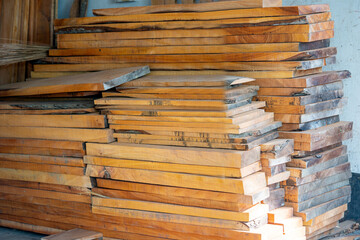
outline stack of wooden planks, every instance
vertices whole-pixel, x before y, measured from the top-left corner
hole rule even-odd
[[[97,187],[92,190],[97,194],[92,199],[92,210],[94,214],[123,218],[128,218],[143,222],[142,227],[154,230],[137,232],[138,234],[175,239],[254,239],[283,239],[283,226],[267,224],[268,205],[260,203],[269,197],[265,173],[261,172],[260,145],[278,137],[276,130],[281,124],[273,121],[273,114],[259,109],[264,103],[251,101],[252,96],[256,95],[257,87],[242,84],[254,79],[226,76],[214,76],[149,76],[123,84],[116,91],[103,93],[103,98],[95,101],[96,107],[108,116],[110,127],[115,131],[114,136],[118,142],[109,144],[87,143],[85,161],[87,165],[86,174],[97,179]],[[285,141],[289,144],[277,154],[291,154],[292,141]],[[281,180],[286,180],[290,175],[286,174]]]
[[[324,65],[333,63],[337,48],[329,47],[329,39],[333,36],[334,32],[328,5],[309,5],[305,6],[241,9],[234,0],[233,4],[206,3],[204,8],[197,7],[203,4],[194,4],[184,10],[180,8],[171,9],[167,12],[161,12],[161,6],[155,6],[135,8],[101,10],[103,16],[96,17],[69,19],[60,19],[55,22],[55,28],[57,32],[57,49],[50,50],[48,58],[44,59],[44,64],[36,64],[32,73],[32,78],[37,78],[71,74],[87,71],[95,71],[112,68],[133,66],[137,64],[145,63],[149,65],[154,75],[169,75],[224,74],[263,79],[275,78],[284,79],[321,72]]]
[[[148,73],[149,69],[144,67],[123,69],[78,75],[74,77],[41,80],[0,86],[0,226],[15,228],[49,234],[78,227],[83,217],[94,218],[91,213],[91,194],[92,182],[89,176],[85,175],[85,164],[83,158],[85,154],[85,143],[89,142],[102,143],[114,142],[112,130],[108,128],[106,117],[95,111],[94,104],[94,98],[87,96],[110,88]],[[78,97],[82,93],[86,93],[84,98]]]

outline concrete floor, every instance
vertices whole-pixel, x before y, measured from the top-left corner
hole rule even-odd
[[[6,228],[0,227],[0,239],[3,240],[38,240],[45,235],[36,234],[36,233],[29,232],[13,229]]]

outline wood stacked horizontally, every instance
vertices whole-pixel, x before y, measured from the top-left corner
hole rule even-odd
[[[278,137],[276,130],[281,124],[273,121],[273,114],[260,109],[265,103],[250,101],[259,88],[243,84],[253,79],[225,76],[147,76],[121,85],[113,92],[104,92],[102,98],[95,101],[96,107],[109,118],[109,127],[115,131],[114,136],[118,142],[109,144],[87,143],[85,161],[87,165],[86,174],[97,179],[97,187],[92,190],[97,194],[92,199],[92,213],[119,218],[119,223],[124,217],[144,223],[140,227],[150,230],[146,231],[139,229],[137,233],[157,237],[164,237],[172,239],[253,239],[283,239],[283,226],[267,224],[268,205],[260,202],[270,197],[265,175],[261,170],[260,145]]]
[[[284,79],[316,73],[320,73],[322,66],[333,63],[337,48],[329,47],[329,39],[333,37],[334,32],[328,5],[313,5],[303,6],[242,9],[233,0],[232,4],[215,3],[193,4],[191,9],[174,8],[161,12],[162,6],[154,6],[138,8],[112,9],[101,11],[104,16],[70,19],[60,19],[55,21],[55,28],[57,32],[57,49],[50,50],[48,58],[44,59],[44,64],[36,64],[32,73],[32,78],[38,78],[72,74],[88,71],[95,71],[113,68],[133,66],[139,64],[148,64],[152,70],[152,75],[185,75],[208,74],[226,74],[261,79],[268,78]]]
[[[85,154],[85,143],[108,143],[114,141],[112,130],[108,128],[106,116],[101,115],[94,109],[94,97],[87,96],[117,85],[148,73],[148,68],[133,68],[78,75],[74,77],[42,80],[0,86],[0,225],[2,226],[49,234],[71,229],[77,227],[91,228],[90,224],[82,227],[83,218],[96,219],[91,212],[91,189],[93,185],[90,177],[85,175],[86,165],[83,158]],[[77,97],[81,93],[86,93],[84,97]]]

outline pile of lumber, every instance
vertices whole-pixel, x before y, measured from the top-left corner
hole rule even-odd
[[[269,198],[269,190],[264,172],[261,172],[261,149],[259,145],[274,139],[278,136],[276,129],[282,124],[273,121],[273,113],[266,113],[259,108],[264,106],[262,102],[251,102],[252,96],[256,95],[257,87],[242,84],[254,79],[216,75],[212,76],[148,76],[123,84],[111,92],[104,92],[102,98],[95,101],[96,107],[108,116],[110,128],[115,131],[114,136],[118,142],[109,144],[86,143],[87,154],[85,158],[87,175],[96,178],[97,186],[93,190],[97,195],[92,198],[92,213],[116,217],[122,222],[125,217],[142,222],[141,227],[150,229],[136,233],[157,237],[165,237],[173,239],[219,239],[283,239],[283,226],[267,223],[268,204],[260,202]],[[285,141],[287,146],[279,151],[279,144],[273,143],[276,155],[290,155],[292,151],[292,141]],[[286,180],[289,176],[288,172],[280,180]],[[269,147],[268,157],[274,158]]]
[[[83,94],[89,95],[105,90],[146,74],[150,71],[146,68],[121,69],[87,74],[64,78],[58,78],[19,83],[0,86],[0,226],[15,228],[47,234],[51,234],[81,226],[82,218],[96,219],[91,212],[91,194],[92,182],[89,176],[84,175],[86,166],[83,158],[85,154],[85,143],[91,142],[98,143],[108,143],[114,141],[112,130],[108,128],[106,117],[95,111],[94,104],[94,97],[78,97]],[[84,228],[91,228],[89,224]]]
[[[322,72],[321,67],[334,62],[335,48],[329,46],[329,39],[333,36],[334,32],[328,5],[312,5],[302,6],[241,9],[234,0],[233,4],[214,3],[204,3],[206,7],[199,8],[203,4],[194,4],[184,9],[175,4],[173,9],[162,11],[162,7],[153,6],[137,8],[111,9],[101,11],[104,16],[70,19],[58,19],[55,23],[55,28],[57,32],[57,49],[50,50],[49,57],[43,60],[43,64],[35,64],[32,77],[37,78],[71,74],[87,71],[95,71],[113,68],[133,66],[139,64],[148,64],[152,70],[152,74],[167,75],[224,74],[262,79],[274,78],[283,79]]]

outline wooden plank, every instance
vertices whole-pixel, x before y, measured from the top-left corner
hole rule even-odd
[[[0,153],[0,160],[3,161],[25,162],[30,163],[38,163],[45,164],[60,165],[64,166],[81,167],[85,167],[85,165],[82,158],[67,157],[63,156],[59,157],[50,156],[36,155],[32,155],[12,154]]]
[[[344,213],[339,213],[341,214],[335,215],[332,217],[327,219],[320,223],[316,224],[316,226],[311,227],[307,227],[306,230],[306,234],[310,235],[311,234],[316,231],[324,227],[340,220],[344,217]]]
[[[222,178],[185,174],[165,172],[153,171],[134,169],[125,169],[121,168],[97,166],[89,164],[86,170],[86,176],[105,178],[103,177],[119,180],[163,185],[170,186],[198,189],[218,191],[245,194],[249,194],[266,186],[265,178],[265,174],[260,172],[251,175],[241,179]]]
[[[56,149],[58,148],[37,147],[31,147],[5,146],[1,146],[0,144],[0,152],[3,153],[14,154],[35,155],[55,156],[62,157],[80,157],[84,156],[85,152],[84,150],[60,149],[62,148]]]
[[[236,221],[250,221],[262,216],[266,212],[268,211],[268,206],[264,204],[259,204],[243,212],[235,212],[201,208],[184,206],[169,204],[152,202],[148,202],[135,200],[130,200],[109,198],[92,197],[92,204],[95,206],[109,207],[113,208],[128,209],[132,209],[144,211],[158,212],[174,214],[186,215],[191,216],[204,217]]]
[[[61,149],[78,150],[82,151],[84,150],[84,146],[82,142],[69,141],[51,140],[39,140],[29,139],[9,138],[0,138],[0,145],[3,146],[12,146],[33,147],[40,147],[38,146],[49,148]]]
[[[51,127],[74,128],[104,128],[107,126],[105,116],[99,115],[20,115],[4,114],[0,114],[0,126],[3,127]]]
[[[66,175],[64,174],[48,173],[35,171],[16,169],[12,169],[2,168],[0,169],[1,177],[4,179],[13,180],[17,180],[35,182],[42,182],[54,184],[65,185],[69,186],[86,187],[91,188],[92,186],[91,182],[89,177],[85,176]]]
[[[156,117],[212,117],[216,117],[223,118],[230,117],[245,113],[249,111],[252,111],[265,106],[265,102],[260,102],[252,101],[251,103],[237,108],[225,111],[200,111],[191,110],[193,111],[179,110],[161,110],[157,109],[151,110],[122,109],[109,108],[109,109],[102,110],[102,114],[111,115],[133,116]]]
[[[90,101],[86,99],[82,101],[77,101],[76,99],[72,99],[71,101],[65,99],[55,100],[47,100],[39,101],[39,99],[35,99],[23,100],[19,99],[21,100],[11,101],[1,101],[0,104],[0,109],[5,110],[55,110],[62,109],[60,110],[73,109],[78,109],[80,110],[84,108],[93,108],[94,106],[93,100],[90,100]]]
[[[47,62],[58,63],[72,63],[70,64],[78,63],[82,64],[101,63],[136,63],[140,64],[155,63],[182,63],[205,62],[235,62],[270,61],[294,61],[309,60],[329,57],[337,54],[337,50],[333,46],[328,48],[325,48],[300,52],[274,52],[270,54],[258,53],[230,53],[208,54],[191,54],[161,55],[127,55],[105,56],[82,56],[60,57],[48,57],[43,60]],[[76,91],[85,91],[80,89]],[[265,96],[269,94],[261,94]],[[103,90],[101,87],[99,90]]]
[[[279,164],[279,165],[271,167],[263,167],[261,171],[266,173],[266,176],[269,177],[273,177],[273,176],[281,173],[286,171],[287,170],[286,168],[286,164]]]
[[[325,91],[332,91],[341,90],[343,87],[343,82],[341,81],[331,83],[307,88],[261,88],[259,92],[259,95],[268,96],[266,95],[273,96],[292,96],[301,95],[299,96],[306,95],[317,95],[322,93]]]
[[[219,149],[209,149],[187,148],[178,147],[160,146],[129,144],[121,144],[117,143],[109,144],[102,144],[86,143],[87,155],[96,156],[138,160],[143,160],[159,162],[163,162],[183,164],[211,166],[231,167],[240,168],[245,167],[255,162],[260,160],[260,148],[258,147],[248,151],[223,150]]]
[[[50,94],[68,92],[95,91],[101,91],[106,90],[136,78],[140,77],[149,73],[149,67],[139,67],[135,68],[116,69],[100,72],[82,74],[71,77],[61,77],[50,79],[52,80],[47,79],[22,83],[18,83],[7,85],[0,86],[0,96],[4,97],[7,96],[24,96],[29,95]]]
[[[3,114],[14,114],[21,115],[26,114],[28,115],[33,114],[37,115],[50,114],[79,114],[94,113],[96,112],[95,108],[83,108],[79,109],[60,109],[40,110],[26,110],[20,109],[4,110],[0,110],[0,113]]]
[[[320,171],[306,177],[302,178],[290,177],[287,181],[287,183],[288,185],[297,186],[304,184],[306,184],[316,180],[321,179],[334,175],[338,173],[344,172],[348,172],[350,168],[348,167],[350,167],[349,163],[344,163],[337,166]],[[343,158],[339,158],[342,160],[343,160]]]
[[[249,35],[254,34],[258,35],[271,34],[295,34],[320,32],[334,29],[334,22],[332,21],[311,24],[268,26],[254,26],[223,28],[215,28],[210,31],[207,29],[185,29],[163,30],[151,30],[139,32],[135,31],[121,32],[107,32],[94,34],[90,33],[61,34],[57,35],[57,39],[59,42],[66,41],[92,41],[97,40],[97,41],[106,39],[108,40],[119,39],[146,39],[151,38],[159,39],[163,38],[204,37],[221,37],[226,36]]]
[[[292,139],[277,139],[268,142],[261,145],[261,158],[267,158],[274,159],[284,157],[289,155],[293,153],[293,145],[294,143]]]
[[[261,8],[249,9],[241,9],[224,11],[212,12],[183,13],[176,14],[170,13],[165,13],[146,15],[142,15],[140,14],[136,15],[114,16],[97,17],[87,18],[61,19],[56,19],[54,23],[55,26],[67,25],[90,24],[100,23],[107,22],[127,22],[150,21],[194,20],[200,20],[223,19],[229,18],[250,17],[282,16],[286,16],[303,15],[315,13],[328,12],[330,7],[327,5],[308,5],[306,6],[287,7],[275,8],[268,8],[264,11],[265,10]]]
[[[305,131],[314,129],[340,122],[340,117],[338,116],[332,116],[332,117],[320,119],[321,120],[316,120],[304,123],[284,123],[279,129],[279,131],[295,131],[293,130],[301,131]]]
[[[286,79],[257,79],[253,82],[251,84],[257,85],[262,88],[282,88],[280,87],[287,88],[307,88],[327,84],[341,80],[347,79],[347,78],[351,77],[351,73],[348,71],[327,71],[325,72],[301,77]]]
[[[267,134],[263,136],[259,137],[251,142],[245,143],[223,143],[220,141],[206,142],[206,140],[202,138],[200,141],[188,141],[184,140],[184,137],[177,137],[179,138],[168,136],[157,136],[163,138],[159,139],[149,138],[141,139],[141,137],[137,137],[137,139],[125,138],[118,137],[119,135],[115,133],[114,136],[119,143],[129,143],[144,144],[159,145],[182,146],[191,147],[214,148],[224,149],[243,150],[248,150],[258,146],[263,143],[267,142],[267,141],[275,139],[278,137],[278,133],[275,131]],[[134,135],[139,135],[138,133]],[[153,134],[149,136],[154,136]],[[143,135],[145,134],[140,134]]]
[[[348,171],[346,172],[340,173],[336,175],[332,176],[322,179],[316,180],[310,183],[297,186],[285,186],[286,195],[287,196],[285,197],[290,199],[290,194],[292,199],[294,195],[295,197],[294,199],[298,198],[296,196],[304,195],[304,198],[307,198],[308,195],[310,197],[308,198],[314,197],[313,192],[319,188],[317,184],[323,184],[320,186],[326,186],[328,185],[346,181],[351,177],[351,173],[352,172]],[[326,189],[325,187],[324,189],[317,191],[325,191]],[[303,193],[308,193],[307,196]],[[327,189],[331,188],[333,187],[327,187],[329,188]],[[297,201],[299,200],[295,200],[293,201]]]
[[[269,167],[269,166],[271,167],[276,166],[280,164],[287,163],[291,161],[291,157],[289,156],[285,156],[280,158],[275,159],[267,158],[261,158],[261,163],[263,167]]]
[[[120,168],[141,169],[159,171],[169,172],[186,173],[192,174],[212,176],[235,177],[244,177],[252,174],[261,170],[261,166],[259,161],[252,164],[247,167],[239,169],[240,168],[230,168],[216,167],[196,165],[177,164],[169,163],[160,163],[145,161],[138,161],[123,159],[106,158],[90,156],[88,155],[84,157],[84,162],[87,164],[102,166],[116,167]]]
[[[319,205],[309,209],[305,210],[301,212],[294,212],[294,215],[298,216],[303,218],[303,221],[308,221],[330,210],[343,205],[350,202],[351,198],[350,195],[346,195],[342,197],[340,197],[335,199]]]
[[[290,174],[290,172],[288,171],[286,171],[275,175],[271,177],[267,177],[267,184],[269,185],[284,181],[285,181],[289,178]]]
[[[345,186],[335,190],[325,193],[311,199],[302,202],[296,203],[285,202],[286,206],[293,207],[295,212],[301,212],[313,207],[335,199],[341,197],[346,196],[351,194],[351,187],[349,186]]]
[[[174,204],[185,206],[202,207],[202,208],[215,209],[240,212],[250,208],[254,205],[244,204],[240,202],[228,202],[203,199],[199,199],[191,197],[180,197],[164,195],[159,194],[155,193],[146,193],[125,191],[109,189],[97,188],[93,188],[92,190],[97,196],[101,197],[105,197],[127,199],[136,200]]]
[[[0,127],[0,136],[6,138],[27,138],[40,139],[59,140],[74,141],[93,142],[97,142],[108,143],[114,141],[111,129],[88,129],[66,128],[30,127],[18,127],[14,128],[4,127]]]
[[[341,146],[330,149],[321,153],[322,154],[317,154],[313,156],[310,156],[301,158],[293,158],[291,162],[286,165],[290,167],[304,168],[308,168],[320,163],[327,161],[330,159],[337,157],[341,155],[346,154],[347,150],[347,146],[345,145],[341,145]]]
[[[338,134],[343,132],[350,131],[352,128],[352,122],[348,122],[342,121],[341,122],[330,125],[316,129],[303,132],[282,132],[280,133],[283,138],[291,138],[295,140],[293,141],[304,142],[313,142],[322,141],[324,136],[329,135]]]
[[[0,188],[0,192],[4,194],[20,194],[23,196],[34,197],[50,199],[55,199],[59,200],[75,202],[84,203],[91,203],[91,196],[89,195],[74,194],[58,192],[50,191],[35,189],[22,188],[9,186],[1,186]]]
[[[343,90],[334,90],[336,91],[328,92],[326,96],[322,95],[318,95],[298,96],[258,96],[255,98],[259,101],[265,101],[270,105],[297,105],[295,106],[310,104],[314,103],[333,99],[340,98],[344,96],[344,94]]]
[[[171,12],[202,12],[213,11],[226,10],[246,8],[269,7],[281,7],[282,5],[281,1],[275,0],[258,0],[254,1],[242,0],[241,1],[231,2],[228,4],[220,4],[220,2],[203,3],[198,5],[190,4],[179,4],[159,6],[130,7],[120,8],[96,9],[93,10],[93,14],[97,16],[119,16],[123,15],[144,14],[158,13]]]
[[[262,25],[269,26],[286,23],[287,25],[300,24],[309,24],[330,21],[331,19],[331,13],[329,12],[299,16],[262,17],[258,18],[248,17],[250,18],[238,18],[202,21],[172,21],[150,22],[140,22],[118,23],[111,23],[91,24],[79,25],[59,26],[55,26],[55,32],[61,33],[71,31],[78,33],[86,31],[89,32],[120,31],[138,30],[147,29],[151,30],[180,29],[199,29],[210,28],[233,27],[242,27],[254,25]]]
[[[285,219],[287,219],[293,216],[293,208],[289,207],[280,207],[282,208],[275,209],[268,213],[268,219],[269,223],[275,223]]]
[[[333,209],[311,220],[306,222],[303,222],[304,226],[309,226],[307,227],[315,226],[315,225],[320,223],[327,219],[331,218],[332,217],[340,214],[346,211],[347,209],[347,204],[346,204],[339,207]]]
[[[314,174],[320,171],[328,169],[339,165],[348,162],[348,156],[347,154],[343,154],[343,155],[333,158],[321,163],[319,163],[311,167],[303,169],[304,168],[300,168],[288,167],[288,169],[291,173],[290,177],[291,176],[297,178],[303,178]]]
[[[337,98],[339,99],[334,99],[321,102],[315,103],[299,106],[276,105],[267,105],[266,110],[269,111],[280,114],[295,114],[297,115],[314,113],[329,110],[331,109],[344,107],[347,103],[347,98]]]
[[[137,183],[134,182],[116,181],[108,179],[96,179],[97,185],[99,188],[114,189],[125,191],[139,192],[141,193],[152,194],[155,192],[158,194],[168,196],[172,196],[180,198],[185,198],[190,196],[193,198],[207,201],[211,199],[215,201],[233,203],[242,203],[248,205],[254,205],[265,199],[269,196],[269,188],[263,188],[256,192],[254,192],[250,195],[235,194],[233,193],[217,192],[185,188],[173,187],[157,185]]]

